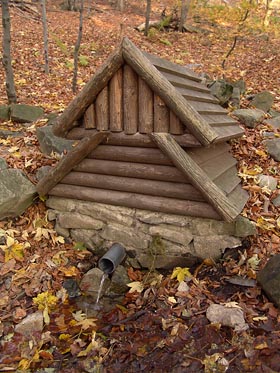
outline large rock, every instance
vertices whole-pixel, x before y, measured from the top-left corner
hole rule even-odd
[[[36,132],[38,140],[40,145],[40,149],[44,154],[49,155],[52,153],[56,153],[61,154],[66,150],[68,151],[72,149],[74,141],[58,137],[53,134],[52,127],[50,126],[44,126],[46,127],[41,127],[37,128]]]
[[[11,120],[16,122],[23,123],[30,123],[35,121],[42,117],[44,113],[43,109],[39,107],[22,104],[12,104],[10,107]]]
[[[17,216],[23,213],[25,209],[31,205],[36,192],[35,191],[35,187],[25,176],[21,170],[13,169],[5,169],[0,171],[0,219]]]
[[[93,268],[87,272],[83,277],[79,285],[80,288],[84,295],[92,296],[95,299],[97,299],[98,291],[99,291],[103,273],[99,268]],[[102,288],[100,292],[102,296],[108,288],[110,284],[110,281],[107,276],[104,280],[104,283]]]
[[[98,220],[86,215],[84,215],[77,213],[69,213],[65,212],[67,213],[60,213],[58,216],[58,220],[57,220],[61,227],[70,229],[71,228],[75,228],[99,230],[105,225],[102,221]]]
[[[0,171],[6,169],[8,168],[6,167],[8,167],[6,162],[5,159],[1,158],[0,159]]]
[[[233,114],[234,115],[243,123],[248,127],[251,128],[255,128],[256,125],[261,122],[265,117],[265,115],[263,111],[258,109],[240,109],[233,111],[232,115]]]
[[[235,236],[240,237],[246,237],[251,236],[257,234],[257,229],[255,223],[249,220],[249,219],[239,215],[235,222]]]
[[[0,105],[0,121],[6,121],[10,119],[10,110],[9,106],[5,105]]]
[[[37,311],[36,313],[30,314],[26,317],[18,324],[15,327],[15,331],[20,334],[24,335],[26,337],[31,340],[34,333],[39,333],[43,331],[43,325],[44,327],[43,320],[43,314],[41,311]]]
[[[265,112],[269,111],[273,104],[274,98],[274,97],[270,92],[266,91],[256,94],[251,103],[252,106],[261,110]]]
[[[234,237],[224,236],[220,236],[214,235],[216,236],[200,237],[195,237],[193,242],[194,246],[194,252],[196,256],[202,259],[211,258],[215,260],[219,259],[224,251],[228,248],[233,248],[241,245],[240,239]]]
[[[274,302],[280,308],[280,253],[271,258],[263,269],[257,274],[257,279],[261,286],[264,291],[270,300]]]
[[[273,158],[277,161],[280,161],[280,139],[278,138],[274,138],[276,139],[270,139],[263,141],[264,144],[267,150],[267,151],[270,155]]]

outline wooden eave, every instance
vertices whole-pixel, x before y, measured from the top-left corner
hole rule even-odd
[[[152,133],[150,136],[155,143],[170,160],[172,164],[184,174],[190,180],[192,185],[200,192],[205,199],[216,211],[221,218],[227,221],[231,221],[235,219],[240,212],[241,205],[245,203],[245,195],[240,194],[241,186],[235,184],[229,191],[228,196],[224,193],[198,164],[197,161],[185,152],[169,133]],[[102,132],[95,132],[93,135],[83,138],[76,147],[73,148],[45,177],[41,179],[36,188],[39,195],[46,195],[75,167],[105,140],[110,137],[110,133]],[[236,198],[238,202],[236,207],[235,203]]]

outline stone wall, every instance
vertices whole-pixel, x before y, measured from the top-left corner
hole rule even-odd
[[[172,268],[176,266],[189,266],[202,259],[209,258],[218,259],[226,248],[232,248],[241,244],[241,238],[255,233],[255,226],[245,218],[239,217],[233,224],[209,219],[196,218],[170,214],[166,214],[129,208],[57,197],[51,197],[47,200],[48,212],[48,220],[56,220],[55,227],[58,234],[78,242],[83,242],[85,246],[101,256],[115,242],[122,244],[126,249],[129,263],[136,267]]]

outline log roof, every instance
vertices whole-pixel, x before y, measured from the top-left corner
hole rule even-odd
[[[157,211],[232,221],[239,215],[249,197],[241,186],[241,181],[237,175],[236,161],[230,153],[230,147],[225,141],[242,135],[243,131],[218,103],[196,73],[181,66],[141,51],[128,39],[124,38],[121,44],[61,115],[53,127],[54,134],[81,141],[36,185],[39,196],[48,194]],[[152,110],[153,117],[150,124],[148,115],[141,117],[146,111]],[[109,95],[114,106],[108,107]],[[139,112],[131,110],[134,102]],[[96,121],[98,114],[102,120]],[[119,107],[124,108],[121,114]],[[148,117],[148,122],[143,124]]]
[[[107,94],[103,92],[112,78],[122,66],[129,65],[134,72],[151,88],[152,92],[158,96],[184,126],[186,132],[195,138],[197,145],[207,145],[224,141],[241,136],[243,131],[235,120],[228,116],[227,111],[219,105],[218,101],[210,92],[206,85],[201,82],[201,78],[193,71],[184,67],[158,57],[139,50],[128,38],[124,38],[120,45],[108,59],[99,69],[93,77],[69,105],[61,115],[53,127],[54,133],[58,136],[65,136],[71,130],[76,127],[81,127],[79,121],[91,104],[100,96]],[[112,127],[112,131],[116,131],[116,128]],[[157,132],[155,128],[150,132]],[[159,101],[158,106],[162,105]]]

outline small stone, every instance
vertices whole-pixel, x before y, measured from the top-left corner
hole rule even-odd
[[[39,107],[22,104],[13,104],[10,106],[11,114],[11,120],[16,122],[23,123],[30,123],[35,121],[42,117],[44,113],[43,109]]]
[[[5,105],[0,105],[0,121],[8,121],[10,118],[10,110],[9,106]]]
[[[48,174],[52,168],[51,166],[43,166],[39,168],[36,173],[36,177],[37,181],[41,180],[44,176]]]
[[[268,112],[272,106],[273,105],[274,97],[270,92],[266,91],[256,94],[251,103],[251,106],[255,107],[265,112]]]
[[[274,138],[276,139],[271,139],[263,141],[264,144],[267,150],[267,151],[270,155],[273,158],[277,161],[280,161],[280,139],[278,138]]]
[[[199,259],[191,254],[177,255],[178,256],[168,254],[162,255],[158,255],[154,256],[150,254],[139,253],[136,258],[141,266],[143,268],[147,268],[151,270],[156,269],[162,269],[171,270],[175,267],[190,267],[198,263],[199,263]]]
[[[260,187],[262,188],[264,187],[269,189],[272,191],[276,189],[277,188],[278,180],[272,176],[261,174],[259,176],[258,174],[257,180]]]
[[[277,197],[272,200],[273,205],[277,207],[279,207],[280,205],[280,195],[277,196]]]
[[[270,300],[274,302],[277,307],[280,308],[280,254],[277,254],[271,257],[263,269],[259,271],[258,276],[257,274],[257,279],[261,286],[264,291]]]
[[[66,237],[64,238],[69,238],[70,234],[69,229],[68,229],[61,227],[59,223],[57,221],[55,225],[55,230],[59,236]]]
[[[30,339],[31,339],[33,334],[36,332],[42,332],[43,330],[43,315],[41,311],[38,311],[34,313],[29,315],[23,319],[20,323],[15,326],[15,331],[20,334],[21,334]]]
[[[80,289],[76,280],[71,278],[67,278],[63,283],[63,288],[66,289],[68,294],[69,298],[73,298],[78,296],[81,295]]]
[[[280,115],[271,119],[266,120],[265,123],[266,123],[272,126],[273,129],[280,129]]]
[[[79,285],[80,288],[84,295],[88,296],[92,296],[93,298],[97,298],[98,292],[100,288],[101,281],[103,274],[103,273],[99,268],[95,267],[96,268],[93,268],[84,275]],[[110,280],[107,278],[105,278],[104,284],[101,292],[101,296],[104,295],[110,284]]]
[[[125,294],[128,290],[129,289],[127,285],[127,284],[131,282],[127,274],[127,271],[125,267],[121,265],[119,265],[113,273],[111,280],[111,284],[106,292],[109,295],[117,294],[118,295]]]
[[[223,326],[233,327],[235,331],[246,331],[249,327],[244,318],[243,310],[238,307],[232,307],[225,305],[215,304],[211,304],[208,308],[206,312],[206,316],[211,323],[220,324]]]
[[[104,241],[99,235],[97,231],[88,229],[71,229],[70,234],[72,238],[75,242],[82,242],[85,246],[85,247],[89,249],[97,255],[103,255],[105,252],[105,248],[103,246]]]
[[[233,90],[233,86],[229,83],[224,80],[216,80],[210,87],[211,94],[215,96],[219,101],[220,105],[223,105],[228,102],[232,95]]]
[[[58,214],[58,212],[54,210],[51,209],[47,211],[47,217],[48,221],[52,221],[56,220],[56,218]]]
[[[40,149],[44,155],[49,155],[53,153],[63,154],[65,150],[69,151],[73,149],[74,140],[66,140],[68,139],[58,137],[53,134],[52,127],[50,126],[47,126],[43,127],[38,127],[36,131],[37,137],[40,145]]]
[[[263,111],[258,109],[238,109],[232,112],[234,113],[231,113],[235,116],[243,123],[248,127],[251,128],[255,128],[258,123],[262,122],[265,117],[265,115]]]

